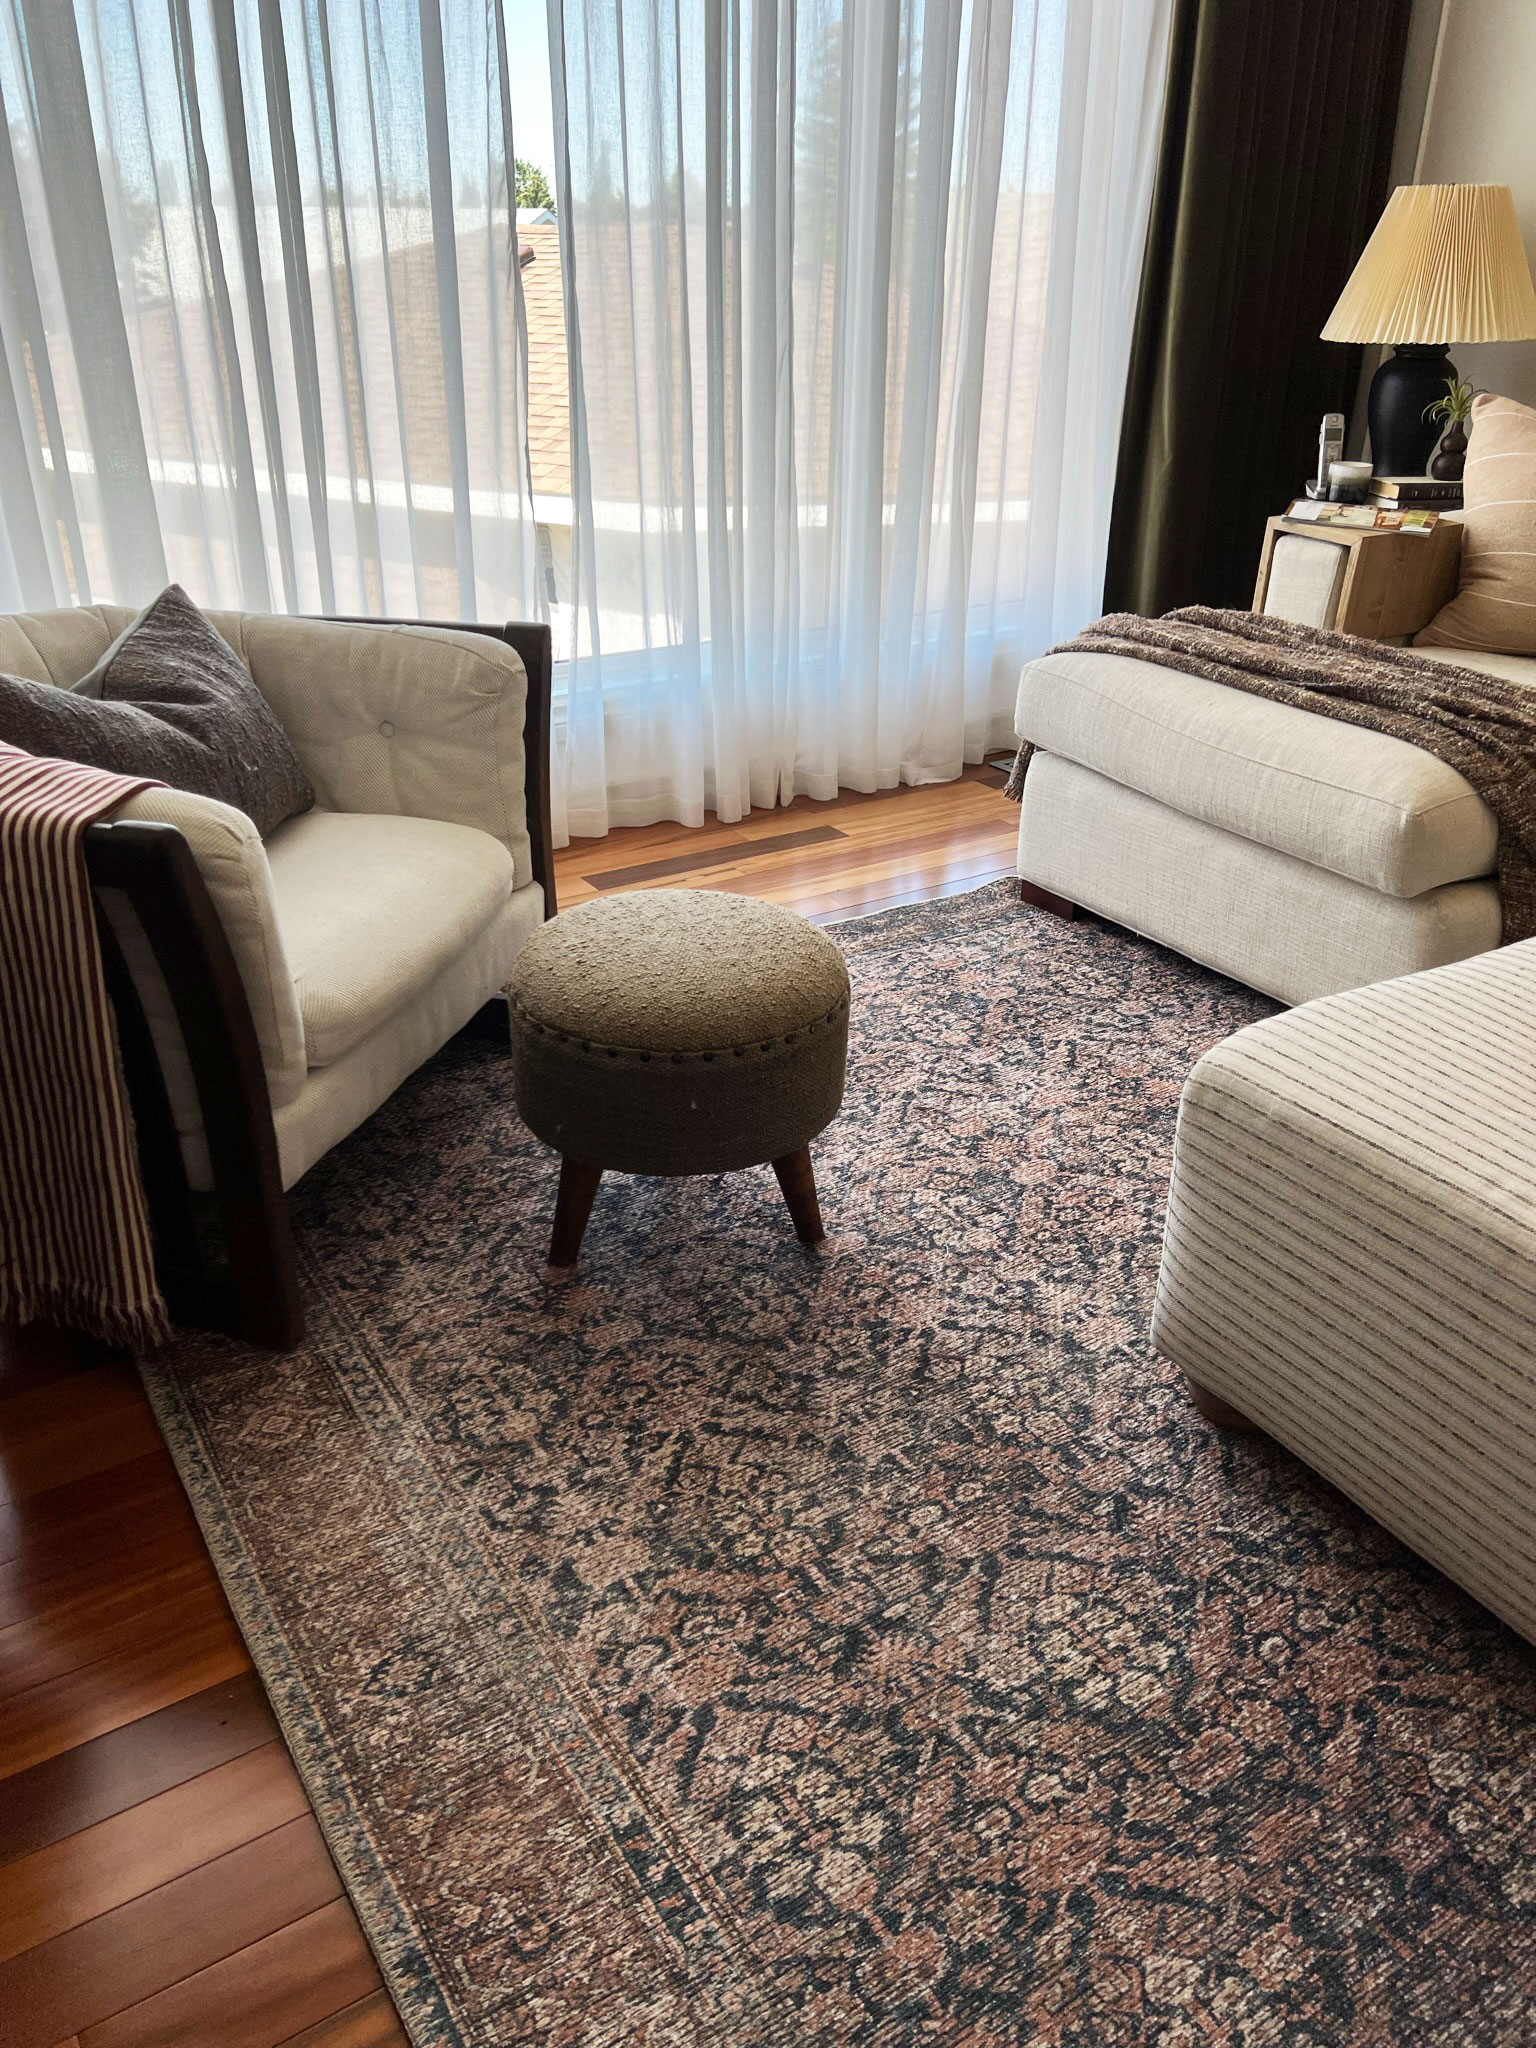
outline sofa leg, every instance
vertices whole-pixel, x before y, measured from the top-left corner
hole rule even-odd
[[[1021,901],[1049,912],[1067,921],[1072,921],[1077,913],[1077,907],[1072,901],[1044,889],[1020,877],[1018,881],[1018,893]]]
[[[1200,1414],[1217,1428],[1234,1433],[1257,1433],[1259,1427],[1240,1411],[1185,1374],[1186,1386],[1191,1402]]]
[[[551,1277],[565,1277],[574,1269],[602,1175],[603,1169],[562,1158],[556,1208],[548,1259]]]

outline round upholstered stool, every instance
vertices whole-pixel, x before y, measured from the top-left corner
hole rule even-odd
[[[558,1272],[574,1266],[603,1170],[669,1176],[722,1172],[771,1161],[801,1241],[818,1242],[823,1233],[808,1145],[835,1116],[843,1094],[850,986],[842,954],[830,940],[798,916],[758,899],[706,891],[670,890],[628,894],[583,904],[538,929],[521,956],[509,991],[517,1103],[527,1125],[563,1156],[549,1264]]]

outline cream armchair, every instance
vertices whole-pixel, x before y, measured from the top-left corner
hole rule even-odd
[[[548,809],[549,634],[543,626],[467,629],[213,613],[209,618],[244,660],[316,787],[317,806],[261,839],[243,812],[169,788],[142,792],[88,835],[87,858],[102,914],[108,970],[139,1133],[163,1282],[178,1319],[231,1325],[282,1347],[303,1332],[283,1193],[505,987],[523,943],[555,908]],[[106,606],[0,618],[0,669],[65,686],[83,676],[133,614]],[[197,1210],[213,1197],[229,1271],[220,1284],[191,1250],[202,1236]]]

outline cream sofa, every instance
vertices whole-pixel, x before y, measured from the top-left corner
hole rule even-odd
[[[1291,1004],[1480,953],[1499,944],[1501,914],[1494,880],[1496,828],[1491,814],[1459,773],[1408,743],[1137,660],[1094,653],[1055,653],[1025,667],[1017,703],[1017,734],[1034,744],[1019,820],[1017,869],[1022,893],[1062,910],[1077,904]],[[1536,686],[1536,659],[1422,649],[1428,658],[1465,663]]]
[[[1272,1434],[1528,1638],[1536,1640],[1536,940],[1431,971],[1317,1000],[1239,1031],[1197,1062],[1182,1094],[1152,1340],[1192,1381],[1199,1403],[1218,1420],[1245,1418]]]
[[[528,664],[507,639],[488,632],[214,613],[210,620],[237,651],[283,726],[316,790],[316,808],[279,826],[264,843],[243,812],[170,788],[142,792],[114,813],[113,825],[174,827],[184,838],[233,960],[248,1017],[223,1017],[233,1036],[224,1054],[204,1041],[219,1025],[177,1011],[205,962],[155,943],[159,903],[92,875],[147,1020],[191,1189],[224,1192],[208,1140],[210,1114],[232,1123],[216,1069],[239,1066],[239,1041],[253,1032],[260,1073],[246,1077],[273,1142],[248,1171],[287,1189],[502,989],[529,934],[554,910],[542,752],[529,775],[524,731],[547,734],[548,640],[545,628],[507,628],[533,650],[544,704],[534,702]],[[65,686],[84,675],[134,614],[114,606],[0,617],[0,669]]]

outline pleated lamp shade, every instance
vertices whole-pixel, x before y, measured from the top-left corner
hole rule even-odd
[[[1501,184],[1402,185],[1394,191],[1321,335],[1334,342],[1398,344],[1478,342],[1536,338],[1536,296],[1509,188]]]

